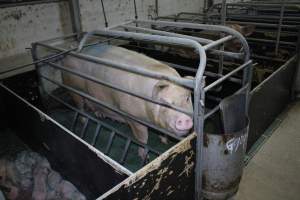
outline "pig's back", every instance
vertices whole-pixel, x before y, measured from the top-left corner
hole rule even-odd
[[[158,80],[135,74],[131,73],[105,66],[93,63],[85,63],[81,61],[82,68],[77,70],[84,71],[84,72],[101,80],[131,91],[133,91],[147,96],[152,95],[152,87],[156,84]],[[137,67],[146,69],[151,71],[173,76],[179,76],[176,70],[168,66],[161,63],[156,60],[142,54],[119,47],[106,45],[97,45],[99,46],[87,48],[83,53],[107,60],[112,61],[116,63],[124,64]]]

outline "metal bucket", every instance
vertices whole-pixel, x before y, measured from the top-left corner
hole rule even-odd
[[[235,95],[223,101],[220,105],[224,129],[221,131],[225,134],[205,134],[204,137],[203,160],[203,195],[205,199],[212,200],[225,200],[233,196],[237,192],[242,175],[244,163],[243,162],[246,150],[249,125],[249,121],[245,114],[245,96],[241,95]]]

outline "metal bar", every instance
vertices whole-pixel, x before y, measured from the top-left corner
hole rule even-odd
[[[216,47],[216,46],[224,44],[224,43],[233,39],[235,38],[231,35],[227,36],[212,42],[202,47],[206,50]],[[221,51],[224,51],[224,49],[221,49]]]
[[[107,82],[101,81],[101,80],[89,75],[87,75],[81,72],[79,72],[75,70],[70,69],[54,63],[47,62],[50,66],[64,71],[86,79],[105,86],[110,88],[130,95],[144,100],[152,103],[155,104],[161,105],[161,106],[169,108],[185,114],[191,116],[193,115],[193,113],[186,110],[179,108],[181,107],[174,106],[169,104],[154,100],[153,99],[146,96],[140,95],[136,93],[132,92],[128,90],[123,89],[118,86],[115,86]]]
[[[84,125],[82,129],[80,134],[80,138],[84,138],[85,136],[85,135],[89,121],[89,120],[87,117],[84,123]]]
[[[79,113],[81,115],[87,118],[88,118],[93,121],[110,130],[113,130],[117,135],[126,139],[130,137],[120,131],[114,127],[103,122],[94,117],[91,116],[91,115],[84,112],[65,102],[59,98],[53,95],[48,93],[49,97],[50,97],[56,101],[60,103],[70,109],[74,111]],[[132,139],[132,142],[136,145],[140,147],[144,147],[146,146],[152,153],[156,155],[160,155],[161,153],[149,147],[148,147],[144,144],[140,142],[135,139]]]
[[[108,154],[112,146],[113,140],[115,136],[115,132],[114,131],[111,131],[110,135],[111,134],[108,141],[107,145],[104,152],[106,153],[104,154]]]
[[[119,162],[120,164],[124,164],[127,156],[128,155],[128,151],[131,143],[131,140],[129,139],[127,139],[123,153],[121,156],[121,158]]]
[[[209,85],[204,88],[205,92],[206,92],[214,87],[218,85],[227,79],[231,76],[235,74],[241,70],[247,67],[249,67],[247,66],[253,62],[250,59],[249,61],[245,63],[239,67],[228,73],[219,79]]]
[[[202,193],[203,165],[203,150],[204,130],[205,102],[205,92],[204,90],[205,82],[204,78],[199,76],[199,72],[198,70],[196,77],[196,83],[194,91],[194,102],[195,106],[194,111],[194,127],[197,136],[196,145],[196,156],[195,177],[195,199],[198,200],[202,200]]]
[[[141,165],[141,167],[145,166],[147,164],[148,160],[149,149],[146,147],[144,148],[145,156],[142,160]]]
[[[192,68],[176,64],[168,62],[162,61],[160,62],[164,62],[162,63],[166,64],[174,68],[187,71],[196,73],[197,71],[197,69]],[[219,77],[217,78],[224,76],[213,72],[205,71],[204,74],[205,76],[214,77],[214,78]],[[231,80],[229,81],[236,83],[241,83],[241,80],[237,78],[231,77],[227,80]]]
[[[26,64],[19,66],[15,67],[12,69],[11,69],[4,71],[0,72],[0,75],[14,71],[22,69],[30,66],[33,65],[39,64],[39,63],[53,59],[67,54],[72,51],[70,50],[64,50],[57,54],[53,55],[49,56],[51,57],[45,57],[47,58],[40,59],[28,64]]]
[[[155,3],[156,15],[159,16],[159,9],[158,0],[155,0]]]
[[[213,46],[217,46],[217,41],[215,41],[203,38],[186,35],[171,32],[156,30],[146,28],[127,26],[121,25],[118,27],[121,27],[129,30],[132,29],[130,30],[144,31],[142,32],[157,34],[167,36],[177,37],[195,40],[201,44],[210,44],[213,48]],[[213,53],[217,55],[223,55],[227,57],[231,57],[239,59],[240,58],[244,55],[240,53],[222,51],[218,50],[212,50],[212,54]],[[225,38],[223,42],[227,41],[227,39],[226,40]],[[212,47],[208,46],[208,50],[209,49]],[[228,37],[228,39],[229,41],[230,39]],[[222,40],[220,41],[221,42],[222,42]],[[231,36],[227,36],[229,37]]]
[[[208,39],[195,37],[191,36],[184,35],[175,33],[164,31],[149,29],[148,28],[136,27],[125,25],[121,25],[118,27],[121,27],[125,29],[132,30],[141,31],[143,32],[157,34],[167,36],[178,37],[182,37],[184,36],[184,38],[191,39],[196,41],[200,43],[201,44],[208,44],[214,41]]]
[[[105,27],[108,27],[108,22],[105,9],[103,0],[99,0],[101,1],[101,5],[104,19],[105,25]]]
[[[70,54],[69,55],[89,61],[107,66],[121,70],[137,74],[156,79],[161,79],[166,80],[185,87],[189,88],[193,88],[194,86],[194,81],[189,79],[181,78],[173,76],[169,76],[164,74],[159,73],[144,69],[137,66],[134,66],[115,62],[105,59],[95,57],[80,53],[70,52]],[[63,49],[58,47],[53,47],[42,43],[38,43],[39,45],[47,47],[51,49],[55,49],[58,50],[63,51]],[[194,42],[198,45],[201,45],[196,42]],[[200,54],[205,54],[205,51]],[[204,72],[204,69],[200,69],[203,70]]]
[[[260,42],[271,43],[275,44],[276,42],[276,40],[259,39],[255,38],[247,38],[247,41],[254,42],[252,41],[256,42]],[[296,44],[292,42],[288,42],[280,41],[279,44],[286,45],[296,46]]]
[[[80,37],[80,33],[82,32],[81,22],[80,11],[79,0],[71,0],[69,1],[71,17],[73,26],[73,30],[76,34],[77,32],[77,39],[81,38]]]
[[[79,114],[80,113],[76,112],[73,118],[72,123],[70,130],[73,132],[75,131],[76,124],[79,116]]]
[[[94,146],[95,146],[96,143],[100,133],[102,127],[101,124],[98,123],[96,128],[95,133],[91,142],[91,145]]]
[[[229,52],[225,51],[215,50],[210,50],[210,53],[216,55],[222,55],[226,57],[232,58],[239,59],[243,58],[244,54],[242,53]],[[190,38],[194,36],[190,36],[181,34],[177,34],[177,37],[191,39],[193,38]],[[152,49],[148,48],[139,46],[139,48],[148,49],[157,51],[156,49],[150,48]],[[171,32],[161,31],[165,33],[169,33]],[[198,37],[194,37],[196,40],[199,39]],[[136,47],[137,46],[131,45],[126,45],[128,46],[132,46]],[[173,34],[172,32],[171,34]]]
[[[137,21],[138,17],[137,8],[136,4],[136,0],[132,1],[134,2],[134,6],[135,18]]]
[[[248,25],[252,25],[266,27],[270,27],[277,28],[278,26],[278,24],[264,23],[260,23],[256,21],[256,22],[243,21],[239,21],[229,20],[229,19],[225,22],[228,24],[235,24]],[[283,24],[282,27],[284,28],[288,28],[295,29],[298,27],[295,25],[287,25]],[[208,22],[213,23],[219,23],[222,21],[219,19],[209,19]],[[204,22],[206,21],[199,19],[196,20],[199,21],[203,23]],[[190,21],[190,19],[189,19],[181,19],[179,20]]]
[[[219,110],[220,106],[219,108],[219,105],[218,105],[213,108],[214,109],[208,110],[210,111],[206,113],[204,117],[205,121],[207,119]]]
[[[224,27],[225,26],[226,20],[227,11],[226,0],[222,0],[221,15],[221,23]],[[222,55],[220,55],[219,60],[219,65],[218,74],[223,74],[224,60],[224,56]],[[224,51],[225,47],[224,49],[224,43],[220,48],[221,51]],[[221,32],[220,35],[221,39],[222,38],[225,36],[224,33]]]
[[[178,140],[182,140],[184,138],[179,137],[172,133],[162,128],[156,126],[151,123],[141,120],[138,118],[123,111],[119,110],[116,108],[89,95],[88,95],[85,93],[73,88],[66,85],[60,83],[49,78],[48,77],[41,74],[40,76],[45,79],[52,83],[57,85],[63,88],[87,99],[99,105],[100,106],[105,108],[116,113],[132,120],[148,127],[150,127],[163,133],[166,135],[170,136],[170,137]]]
[[[255,59],[259,59],[272,61],[281,62],[286,62],[286,60],[278,58],[272,57],[263,56],[259,55],[252,54],[251,57],[251,58]]]
[[[275,54],[278,55],[279,45],[280,40],[281,36],[282,26],[285,9],[285,5],[283,1],[280,9],[280,17],[278,27],[278,29],[276,41]]]
[[[245,53],[245,57],[244,59],[245,61],[249,60],[250,54],[250,50],[246,40],[239,32],[230,28],[225,26],[215,25],[202,24],[188,23],[175,22],[161,21],[141,20],[134,20],[134,22],[145,24],[157,25],[168,26],[172,26],[180,28],[187,28],[199,30],[205,30],[223,32],[227,33],[234,36],[235,37],[240,41],[243,47]]]

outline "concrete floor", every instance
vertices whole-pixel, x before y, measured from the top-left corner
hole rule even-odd
[[[245,169],[243,177],[238,194],[234,199],[237,200],[300,200],[300,102],[293,104],[288,110],[287,113],[281,116],[282,121],[278,127],[259,150],[248,164]],[[278,121],[281,121],[280,117]]]

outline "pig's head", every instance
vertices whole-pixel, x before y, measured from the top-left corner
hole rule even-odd
[[[247,37],[254,33],[255,29],[255,27],[256,26],[252,25],[241,26],[237,24],[232,24],[227,26],[237,31],[243,35],[243,36]],[[235,39],[231,41],[226,45],[227,50],[229,50],[235,52],[240,50],[242,46],[239,40],[237,39]]]
[[[175,106],[188,111],[193,111],[192,101],[191,97],[191,93],[189,90],[164,80],[160,80],[154,87],[152,95],[153,99],[167,104]],[[151,111],[153,111],[154,120],[156,124],[157,124],[161,127],[166,129],[174,133],[178,136],[183,136],[187,134],[193,126],[193,119],[189,116],[185,114],[169,108],[163,106],[155,105],[155,108]]]

